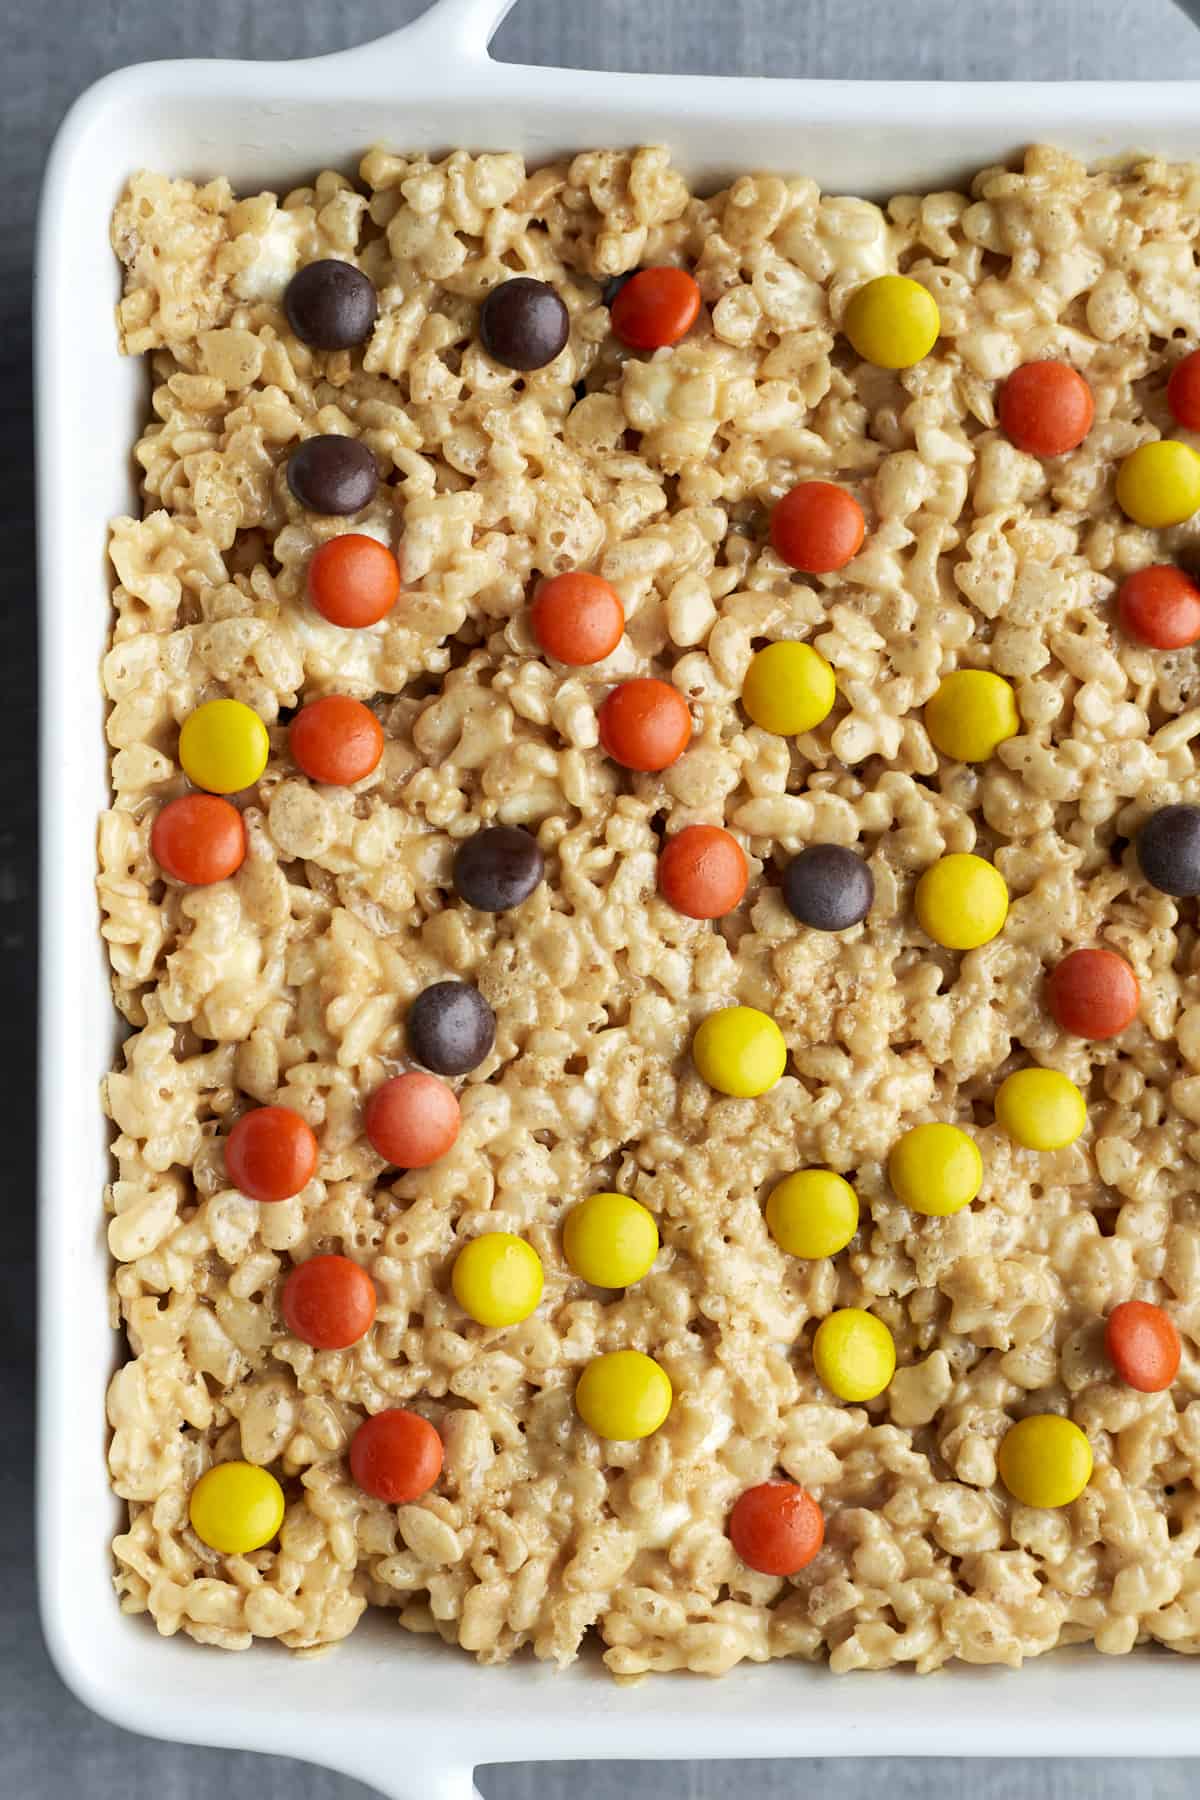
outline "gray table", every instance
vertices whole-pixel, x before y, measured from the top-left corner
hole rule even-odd
[[[33,1439],[29,1375],[32,1351],[32,1152],[26,1129],[34,954],[33,630],[32,485],[29,467],[28,278],[36,186],[52,131],[73,95],[112,67],[150,58],[207,55],[257,58],[312,54],[376,36],[422,10],[415,0],[8,0],[0,83],[0,459],[0,569],[6,579],[0,614],[0,943],[6,1004],[0,1008],[0,1058],[10,1119],[4,1245],[0,1261],[0,1393],[6,1430],[0,1471],[0,1793],[28,1800],[194,1800],[214,1792],[263,1800],[363,1800],[361,1785],[286,1761],[171,1747],[130,1737],[93,1717],[64,1692],[45,1659],[35,1622],[28,1489]],[[1167,0],[921,0],[909,10],[891,0],[522,0],[494,46],[501,59],[586,67],[799,76],[1030,78],[1200,78],[1200,35]],[[883,1788],[893,1800],[938,1800],[968,1791],[980,1800],[1178,1800],[1198,1784],[1193,1764],[1039,1763],[1016,1761],[990,1764],[825,1762],[509,1767],[480,1773],[486,1800],[667,1800],[834,1795],[853,1800]]]

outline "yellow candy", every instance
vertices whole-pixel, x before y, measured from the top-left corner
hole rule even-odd
[[[214,794],[227,794],[243,790],[258,780],[267,764],[269,741],[265,724],[251,708],[233,699],[219,699],[203,704],[190,714],[181,728],[179,743],[179,761],[192,784]]]
[[[992,864],[973,854],[957,853],[943,857],[924,872],[916,888],[915,907],[919,926],[938,944],[954,950],[971,950],[993,939],[1003,927],[1009,909],[1006,883]]]
[[[1068,1146],[1079,1137],[1086,1123],[1086,1103],[1081,1092],[1069,1078],[1055,1070],[1032,1067],[1015,1071],[1002,1082],[996,1094],[994,1107],[996,1120],[1012,1139],[1024,1147],[1039,1151],[1054,1151]]]
[[[1052,1413],[1027,1417],[1013,1425],[1005,1435],[998,1453],[998,1469],[1004,1485],[1017,1501],[1028,1506],[1042,1508],[1070,1505],[1085,1490],[1093,1470],[1093,1454],[1084,1432],[1070,1420]]]
[[[473,1320],[491,1327],[512,1326],[532,1314],[541,1299],[544,1279],[541,1261],[532,1247],[521,1238],[506,1232],[493,1232],[470,1241],[458,1254],[452,1272],[452,1287],[456,1299]]]
[[[659,1429],[669,1414],[673,1399],[669,1376],[654,1359],[638,1351],[627,1350],[601,1355],[588,1364],[575,1390],[575,1404],[580,1417],[598,1436],[615,1440],[643,1439]]]
[[[1001,743],[1019,733],[1020,719],[1012,686],[1002,677],[984,670],[958,670],[943,678],[936,693],[926,705],[924,719],[930,739],[940,753],[958,762],[975,763],[989,760]]]
[[[280,1484],[267,1470],[243,1461],[229,1461],[210,1468],[194,1485],[189,1500],[189,1519],[194,1532],[209,1547],[227,1555],[248,1553],[269,1543],[278,1531],[284,1517],[285,1501]]]
[[[743,1006],[731,1006],[709,1015],[697,1029],[692,1046],[693,1062],[702,1079],[719,1092],[734,1097],[757,1097],[772,1087],[782,1075],[786,1062],[786,1046],[778,1025],[760,1010]]]
[[[774,1187],[766,1204],[766,1222],[776,1243],[791,1255],[810,1259],[834,1256],[849,1243],[858,1228],[859,1204],[854,1189],[841,1177],[829,1170],[809,1169],[788,1176]]]
[[[874,1398],[887,1387],[895,1371],[896,1357],[892,1336],[886,1325],[871,1313],[857,1308],[845,1308],[831,1314],[823,1320],[814,1337],[812,1355],[817,1375],[824,1387],[843,1400],[857,1402]]]
[[[903,369],[918,363],[932,350],[941,330],[939,310],[931,292],[908,276],[883,275],[866,283],[853,294],[846,308],[842,326],[856,353],[866,361],[887,369]]]
[[[612,1288],[626,1287],[640,1280],[651,1269],[659,1248],[659,1234],[653,1214],[629,1196],[612,1192],[595,1193],[573,1208],[565,1221],[563,1241],[566,1260],[574,1273],[593,1285]]]
[[[983,1161],[977,1145],[967,1133],[950,1124],[931,1122],[913,1127],[902,1135],[890,1152],[887,1167],[889,1181],[896,1196],[909,1208],[925,1216],[948,1216],[958,1212],[977,1196],[983,1181]]]
[[[1141,446],[1124,459],[1117,476],[1116,497],[1126,515],[1141,526],[1163,528],[1183,523],[1200,507],[1200,456],[1188,446],[1175,440],[1159,440]]]
[[[766,731],[781,735],[798,735],[813,729],[830,714],[837,694],[834,673],[828,662],[808,644],[790,641],[771,643],[752,658],[743,683],[742,703],[752,721]]]

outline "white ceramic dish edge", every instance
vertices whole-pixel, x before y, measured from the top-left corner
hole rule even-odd
[[[1051,139],[1094,159],[1136,148],[1200,157],[1200,94],[1194,84],[1014,85],[821,83],[611,75],[494,64],[486,43],[514,0],[444,0],[404,32],[341,55],[292,64],[182,63],[139,66],[108,77],[77,102],[58,135],[42,197],[35,300],[41,616],[41,936],[38,1554],[44,1633],[63,1680],[95,1710],[127,1728],[168,1738],[299,1756],[371,1782],[396,1800],[469,1800],[475,1763],[501,1760],[882,1754],[1200,1754],[1196,1677],[1189,1659],[1144,1653],[1115,1661],[1070,1651],[1014,1671],[958,1667],[924,1681],[896,1671],[852,1681],[792,1663],[740,1669],[716,1684],[679,1676],[619,1689],[586,1662],[560,1676],[529,1662],[494,1670],[372,1617],[333,1655],[304,1661],[263,1645],[243,1659],[210,1653],[117,1612],[107,1545],[119,1513],[105,1477],[103,1398],[116,1347],[107,1323],[107,1263],[97,1201],[109,1164],[96,1093],[117,1041],[93,898],[94,821],[106,798],[103,710],[96,677],[109,617],[103,551],[106,518],[134,504],[129,452],[145,402],[144,374],[116,356],[112,311],[118,287],[106,221],[125,178],[138,165],[201,176],[226,173],[241,187],[294,181],[329,163],[348,166],[376,138],[404,147],[519,148],[535,159],[594,144],[667,141],[693,180],[710,183],[741,167],[801,169],[838,191],[875,193],[945,185],[1035,139]]]

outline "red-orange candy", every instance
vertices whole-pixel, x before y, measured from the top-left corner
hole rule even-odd
[[[460,1129],[460,1106],[452,1089],[436,1076],[416,1069],[385,1081],[371,1096],[365,1108],[365,1130],[369,1141],[378,1154],[395,1167],[412,1169],[428,1167],[452,1149]]]
[[[799,483],[776,503],[770,517],[770,542],[780,557],[796,570],[816,575],[840,570],[859,552],[865,537],[865,521],[861,506],[846,490],[830,482],[816,480]]]
[[[1195,431],[1200,430],[1200,351],[1194,351],[1182,359],[1172,373],[1167,386],[1167,398],[1169,407],[1175,420],[1187,429]]]
[[[1063,1030],[1094,1041],[1112,1038],[1125,1030],[1137,1014],[1140,1001],[1140,987],[1134,971],[1121,955],[1105,948],[1083,948],[1070,952],[1047,977],[1047,1001],[1051,1014]]]
[[[1006,379],[999,397],[998,416],[1001,429],[1017,448],[1042,458],[1058,457],[1077,447],[1088,434],[1094,419],[1094,400],[1088,382],[1074,369],[1061,361],[1045,360],[1023,364]]]
[[[1147,1302],[1127,1301],[1115,1307],[1108,1317],[1105,1335],[1105,1348],[1114,1369],[1126,1384],[1141,1392],[1160,1392],[1171,1386],[1178,1371],[1181,1358],[1181,1343],[1178,1328],[1162,1308]]]
[[[261,1202],[281,1202],[299,1193],[312,1180],[318,1162],[318,1146],[311,1128],[297,1112],[283,1106],[263,1106],[244,1114],[235,1124],[225,1141],[225,1164],[230,1181],[245,1196]]]
[[[639,350],[650,350],[676,344],[693,325],[700,311],[701,297],[697,281],[687,272],[672,265],[643,269],[625,283],[613,300],[610,311],[612,328],[616,336],[628,347]]]
[[[688,826],[667,841],[659,857],[658,874],[659,890],[677,912],[696,919],[716,919],[732,911],[743,898],[748,878],[747,860],[735,837],[721,827],[705,825]]]
[[[190,793],[170,801],[160,809],[151,827],[150,849],[158,865],[173,879],[195,886],[210,885],[234,875],[246,857],[246,835],[241,813],[226,799],[210,793]]]
[[[293,1268],[286,1280],[280,1298],[281,1313],[289,1331],[305,1343],[322,1350],[347,1348],[361,1339],[373,1323],[376,1309],[376,1292],[370,1277],[360,1265],[339,1254],[317,1255]]]
[[[729,1518],[729,1535],[736,1553],[748,1567],[770,1575],[791,1576],[811,1563],[824,1541],[824,1520],[820,1507],[806,1491],[789,1480],[772,1480],[746,1490],[737,1501]]]
[[[534,636],[545,654],[571,666],[587,666],[603,660],[616,648],[624,632],[624,610],[619,597],[609,583],[596,575],[582,571],[569,571],[540,582],[530,609],[530,621]]]
[[[616,687],[599,708],[598,719],[600,742],[607,755],[622,766],[635,771],[658,772],[672,765],[682,755],[690,740],[692,726],[687,704],[680,692],[668,683],[654,678],[635,678]]]
[[[391,611],[402,589],[399,565],[389,549],[365,533],[344,533],[326,542],[313,554],[308,571],[308,594],[315,609],[332,624],[349,629],[375,625]]]
[[[361,1490],[391,1505],[409,1504],[428,1492],[440,1476],[444,1451],[438,1431],[425,1419],[406,1409],[392,1408],[366,1419],[358,1428],[351,1443],[349,1460],[352,1476]]]
[[[1118,616],[1122,627],[1133,640],[1157,649],[1175,649],[1189,646],[1200,640],[1200,589],[1184,571],[1172,565],[1152,565],[1127,576],[1117,595]]]
[[[372,773],[380,761],[384,746],[384,733],[378,718],[365,704],[351,697],[336,695],[313,701],[299,711],[289,726],[289,750],[298,767],[312,779],[326,785],[349,786]]]

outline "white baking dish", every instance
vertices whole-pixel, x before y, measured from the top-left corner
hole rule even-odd
[[[242,190],[286,186],[329,164],[347,166],[375,139],[406,148],[519,148],[534,162],[579,147],[665,140],[695,184],[713,184],[740,168],[801,170],[837,191],[873,194],[945,186],[1039,138],[1096,158],[1137,147],[1200,158],[1200,93],[1195,85],[902,85],[635,77],[495,65],[485,45],[513,0],[441,0],[423,19],[382,42],[335,57],[293,64],[175,63],[128,69],[95,86],[72,110],[53,151],[43,202],[37,288],[38,451],[42,629],[41,1407],[39,1545],[43,1619],[52,1655],[66,1682],[97,1711],[128,1727],[160,1736],[302,1756],[368,1780],[398,1800],[468,1800],[474,1763],[517,1759],[871,1754],[1200,1754],[1200,1673],[1187,1659],[1149,1652],[1114,1661],[1081,1651],[1035,1661],[1020,1673],[962,1667],[923,1681],[898,1672],[850,1679],[789,1662],[739,1670],[718,1683],[676,1676],[621,1690],[587,1662],[560,1676],[530,1662],[495,1670],[373,1617],[336,1653],[305,1661],[264,1646],[239,1659],[158,1637],[146,1621],[120,1616],[111,1589],[108,1544],[118,1512],[104,1473],[104,1392],[116,1349],[107,1321],[107,1264],[98,1202],[108,1163],[97,1092],[117,1038],[93,900],[94,823],[107,794],[98,667],[108,622],[104,521],[134,505],[130,451],[147,392],[140,367],[117,357],[112,311],[119,283],[108,241],[108,215],[128,174],[141,165],[202,178],[225,172]]]

